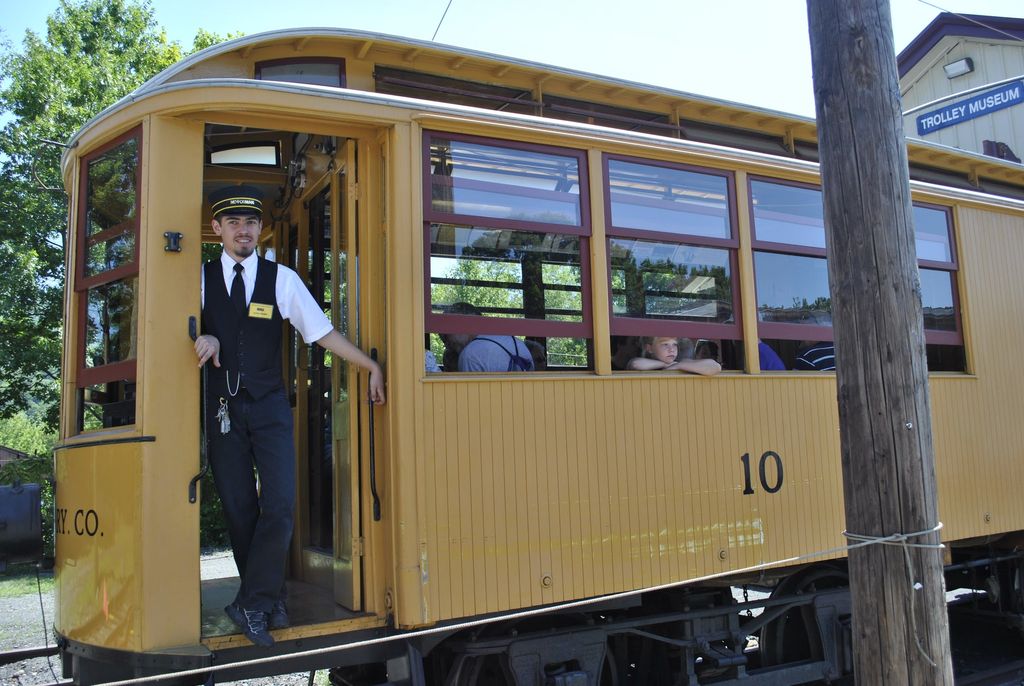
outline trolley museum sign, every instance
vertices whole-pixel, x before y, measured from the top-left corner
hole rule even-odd
[[[922,136],[946,127],[951,126],[1024,102],[1024,81],[1018,81],[984,92],[969,99],[917,116],[917,134]]]

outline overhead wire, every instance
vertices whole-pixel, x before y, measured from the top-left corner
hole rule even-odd
[[[437,26],[432,36],[431,41],[434,41],[449,10],[453,1],[454,0],[449,0],[447,5]]]
[[[1010,39],[1020,42],[1024,42],[1024,38],[1012,34],[987,24],[970,15],[966,15],[950,11],[927,0],[917,0],[922,4],[926,5],[945,13],[950,14],[964,20],[975,24],[981,27],[1005,36]]]

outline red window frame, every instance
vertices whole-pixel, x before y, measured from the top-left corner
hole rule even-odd
[[[591,221],[589,201],[588,170],[585,151],[560,147],[526,143],[508,140],[429,130],[423,134],[422,184],[424,208],[423,239],[425,266],[423,278],[424,288],[425,326],[428,332],[451,334],[460,333],[512,335],[551,338],[579,338],[592,339],[591,295],[589,245]],[[581,322],[570,322],[520,318],[461,315],[434,312],[431,300],[430,243],[430,228],[432,224],[449,224],[487,229],[520,231],[578,236],[580,240]],[[440,139],[575,158],[577,163],[580,213],[579,225],[560,224],[437,211],[432,206],[431,144],[436,139]],[[546,193],[524,189],[524,195]]]
[[[913,207],[933,210],[942,212],[945,216],[950,257],[949,261],[941,261],[917,259],[919,269],[947,272],[951,282],[952,304],[955,323],[955,331],[945,331],[930,329],[925,329],[925,338],[927,344],[963,346],[963,333],[957,274],[959,270],[958,257],[956,246],[952,207],[921,202],[914,202]]]
[[[611,335],[632,336],[667,336],[742,341],[742,319],[739,286],[738,238],[736,232],[738,218],[736,205],[735,176],[732,171],[701,167],[623,155],[605,153],[602,158],[605,211],[607,221],[606,236],[610,329]],[[615,315],[612,296],[612,272],[610,240],[615,238],[628,238],[728,250],[734,322],[730,324],[711,324],[680,320],[650,319]],[[730,238],[721,238],[634,228],[617,227],[613,224],[612,201],[609,166],[612,160],[721,177],[726,181],[727,211]]]
[[[751,254],[756,304],[757,282],[757,264],[756,253],[762,252],[820,258],[827,262],[826,248],[758,239],[754,202],[754,183],[759,182],[780,186],[786,186],[817,191],[820,195],[822,191],[820,185],[775,178],[750,175],[747,180],[748,188],[748,209],[751,225]],[[759,338],[766,339],[834,341],[833,327],[803,324],[772,322],[764,322],[758,317],[758,328]]]
[[[142,127],[138,126],[85,156],[80,160],[74,288],[77,305],[76,387],[80,389],[104,383],[124,380],[133,381],[137,380],[137,359],[130,359],[95,367],[89,367],[85,365],[88,301],[89,291],[96,287],[138,276],[139,271],[142,147]],[[100,232],[90,237],[86,236],[89,201],[88,188],[90,163],[133,138],[136,144],[135,189],[135,216],[125,227],[134,234],[134,252],[131,261],[118,267],[85,277],[86,259],[89,247],[93,244],[127,232],[120,229],[123,225]]]
[[[963,345],[963,340],[959,298],[956,275],[958,266],[951,207],[913,201],[913,208],[924,208],[941,211],[946,215],[947,238],[950,249],[950,261],[917,260],[918,268],[947,272],[950,276],[956,331],[924,330],[926,344],[947,345]],[[751,246],[754,269],[754,280],[755,294],[757,289],[756,266],[756,252],[762,252],[824,258],[827,264],[827,250],[822,248],[757,239],[757,222],[754,212],[754,197],[753,184],[757,182],[815,190],[822,193],[820,185],[762,176],[750,175],[748,179],[748,209],[751,222]],[[834,341],[833,326],[821,326],[795,323],[763,322],[758,320],[759,338],[766,339]]]

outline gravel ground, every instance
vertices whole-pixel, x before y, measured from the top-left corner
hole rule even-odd
[[[42,646],[45,640],[53,642],[52,625],[54,614],[52,593],[44,593],[42,597],[42,613],[38,593],[9,598],[0,598],[0,652],[16,649]],[[62,680],[59,657],[31,659],[20,663],[0,666],[0,683],[4,686],[38,686]],[[220,578],[236,575],[235,567],[229,551],[218,551],[201,557],[202,578]],[[309,673],[294,674],[232,682],[218,682],[218,686],[305,686],[308,682]],[[317,674],[316,685],[323,686],[327,684],[326,672],[322,671]],[[45,631],[43,626],[45,616]]]
[[[0,599],[0,617],[4,617],[0,626],[0,651],[40,646],[44,644],[44,638],[53,641],[51,626],[53,615],[53,594],[44,594],[42,599],[46,620],[46,629],[43,628],[39,596],[34,593],[17,597]],[[34,685],[52,683],[60,676],[60,664],[58,658],[38,658],[20,663],[0,666],[0,684],[15,686]],[[49,671],[52,664],[53,672]]]

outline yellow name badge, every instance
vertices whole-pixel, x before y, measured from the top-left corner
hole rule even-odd
[[[273,315],[274,305],[251,302],[249,308],[249,317],[265,319],[271,319]]]

